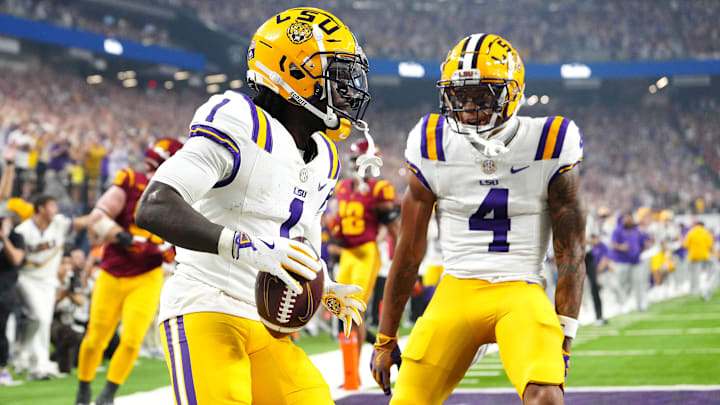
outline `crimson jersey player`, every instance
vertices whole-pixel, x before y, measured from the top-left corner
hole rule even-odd
[[[119,345],[110,361],[105,388],[94,402],[99,405],[112,404],[116,390],[127,378],[137,357],[140,345],[156,313],[163,281],[162,262],[174,260],[173,249],[163,248],[163,240],[147,231],[139,228],[135,223],[135,212],[140,198],[155,170],[167,159],[182,147],[182,143],[173,139],[162,139],[145,151],[146,174],[128,168],[117,172],[113,186],[104,193],[90,215],[93,222],[91,236],[106,244],[92,298],[88,327],[80,348],[78,364],[79,386],[76,405],[89,404],[91,399],[90,384],[101,361],[103,353],[115,331],[121,316],[123,324]]]
[[[377,242],[378,234],[381,226],[386,226],[394,247],[399,227],[399,209],[395,203],[395,189],[389,181],[370,177],[363,178],[356,174],[356,177],[340,180],[335,189],[335,197],[338,202],[338,217],[331,223],[333,236],[341,242],[343,250],[340,256],[337,282],[357,285],[363,287],[365,303],[370,299],[381,264],[381,260]],[[342,332],[340,340],[345,366],[345,389],[356,389],[360,385],[357,361],[360,351],[359,343],[365,340],[367,332],[363,324],[358,331],[353,331],[347,342]],[[362,140],[351,144],[351,158],[354,166],[357,157],[368,152],[368,141]],[[368,341],[373,342],[374,338]]]

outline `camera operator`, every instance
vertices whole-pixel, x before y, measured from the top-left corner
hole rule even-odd
[[[82,310],[87,301],[87,292],[81,280],[85,258],[84,252],[78,248],[73,250],[66,250],[58,271],[58,278],[60,285],[57,291],[55,313],[51,331],[51,341],[56,349],[52,357],[58,364],[58,368],[61,373],[69,373],[76,363],[80,344],[84,333],[84,324],[77,319],[77,313]]]

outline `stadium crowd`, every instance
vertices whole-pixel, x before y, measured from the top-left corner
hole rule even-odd
[[[396,59],[437,60],[460,38],[479,29],[499,34],[513,43],[524,45],[519,50],[526,61],[542,63],[575,60],[585,61],[699,59],[720,58],[720,34],[714,17],[720,10],[720,3],[712,0],[662,0],[649,2],[641,0],[583,1],[579,2],[564,0],[548,2],[540,0],[521,0],[510,2],[496,2],[476,0],[418,2],[409,0],[378,1],[330,0],[314,4],[335,14],[355,30],[369,57]],[[79,4],[58,0],[8,0],[0,4],[0,12],[123,38],[133,39],[147,44],[174,45],[170,33],[141,17],[131,20],[118,17],[109,12],[103,16],[84,13]],[[190,9],[205,25],[249,37],[259,22],[263,21],[279,9],[306,5],[303,1],[250,0],[239,3],[229,0],[154,0],[157,5]],[[399,16],[409,23],[398,23]]]
[[[11,159],[15,166],[15,181],[1,197],[19,197],[24,203],[15,201],[14,209],[26,219],[33,211],[31,201],[40,193],[53,197],[64,214],[71,217],[87,213],[103,190],[110,185],[116,170],[126,167],[141,168],[145,148],[161,137],[184,137],[194,110],[208,96],[195,90],[126,89],[111,82],[91,86],[78,77],[45,69],[22,72],[3,69],[0,73],[0,149],[3,153],[3,166]],[[720,210],[720,191],[717,186],[720,151],[712,138],[717,128],[720,107],[712,101],[702,101],[689,111],[673,105],[636,107],[630,115],[626,109],[605,105],[574,107],[551,105],[525,108],[521,114],[542,116],[553,112],[573,118],[584,133],[586,151],[582,169],[585,192],[593,215],[601,213],[605,229],[601,235],[606,250],[612,246],[619,220],[611,213],[634,212],[633,219],[650,235],[653,224],[669,217],[659,215],[661,208],[687,214],[682,222],[672,222],[678,228],[673,241],[681,244],[682,236],[696,221],[689,215]],[[67,370],[81,338],[92,281],[88,284],[82,275],[91,273],[84,269],[97,266],[98,252],[90,252],[90,259],[84,259],[88,249],[86,238],[80,232],[66,251],[58,275],[59,292],[56,323],[51,332],[59,352],[54,355],[61,368],[33,375],[28,378],[48,378]],[[403,152],[407,132],[430,107],[416,107],[400,110],[387,109],[379,102],[371,106],[366,118],[382,151],[385,163],[383,173],[401,192],[406,186]],[[668,250],[657,243],[642,246],[636,254],[649,250],[641,262],[650,263],[650,257]],[[679,253],[667,254],[678,263],[685,259]],[[628,294],[619,291],[617,300],[628,300]],[[709,229],[716,234],[718,224],[710,224]],[[10,374],[0,372],[0,383]],[[352,166],[346,161],[345,170]]]

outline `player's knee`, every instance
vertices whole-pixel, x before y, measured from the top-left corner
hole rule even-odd
[[[554,385],[532,384],[533,383],[527,385],[523,396],[523,405],[552,405],[563,404],[564,402],[562,390],[560,386]]]
[[[131,337],[121,336],[120,343],[120,345],[128,350],[138,351],[140,348],[142,343],[142,339],[138,339],[134,337]]]

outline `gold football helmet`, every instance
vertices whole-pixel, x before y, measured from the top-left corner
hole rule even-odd
[[[247,79],[250,87],[265,86],[290,102],[305,108],[324,122],[327,128],[326,135],[337,141],[343,140],[349,135],[352,124],[362,119],[370,98],[367,81],[368,61],[356,38],[346,25],[333,15],[320,9],[312,8],[292,8],[274,16],[265,22],[253,36],[248,52],[248,66]]]
[[[524,89],[524,65],[519,55],[509,42],[497,35],[477,33],[463,39],[451,49],[441,67],[441,80],[436,83],[440,90],[441,111],[449,120],[457,125],[455,129],[460,133],[475,134],[487,139],[495,128],[499,128],[517,113]]]

